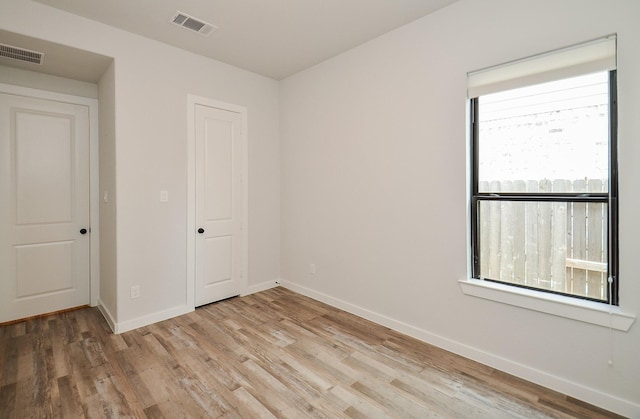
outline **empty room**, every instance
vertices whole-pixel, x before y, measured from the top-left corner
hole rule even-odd
[[[637,279],[640,191],[640,2],[636,0],[143,0],[0,0],[0,418],[47,417],[359,417],[554,417],[640,417],[640,283]]]

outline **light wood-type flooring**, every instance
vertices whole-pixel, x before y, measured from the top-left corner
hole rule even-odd
[[[353,418],[414,417],[419,418],[616,417],[611,413],[450,353],[282,288],[276,288],[245,297],[231,299],[199,308],[195,312],[118,335],[112,333],[96,308],[87,308],[0,327],[0,418],[71,418],[84,417],[193,418],[214,417],[237,418]]]

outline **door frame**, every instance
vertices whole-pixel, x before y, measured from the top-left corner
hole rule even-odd
[[[242,271],[241,284],[241,295],[246,292],[248,285],[248,162],[247,107],[228,103],[191,94],[187,94],[187,227],[187,306],[195,309],[195,291],[196,243],[197,236],[196,231],[196,133],[195,109],[196,105],[200,105],[237,113],[241,115],[241,130],[240,137],[242,153],[242,228],[241,238],[242,242],[242,258],[241,267]]]
[[[89,253],[89,274],[90,306],[98,306],[100,283],[100,259],[99,236],[99,180],[98,131],[98,99],[84,97],[14,85],[0,83],[0,92],[14,95],[84,106],[88,107],[89,115],[89,175],[90,179],[89,192],[89,226],[90,230]]]

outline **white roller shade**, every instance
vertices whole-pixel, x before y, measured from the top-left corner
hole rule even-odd
[[[616,35],[611,35],[604,38],[507,63],[493,67],[468,73],[468,97],[472,98],[496,92],[592,73],[602,71],[616,70]]]

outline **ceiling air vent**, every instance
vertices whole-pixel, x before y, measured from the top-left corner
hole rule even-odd
[[[41,65],[44,57],[44,53],[29,50],[17,47],[4,44],[0,44],[0,57],[8,58],[14,60],[36,64]]]
[[[172,18],[170,22],[187,29],[198,33],[202,35],[207,36],[214,32],[218,28],[214,25],[195,18],[184,13],[178,11]]]

